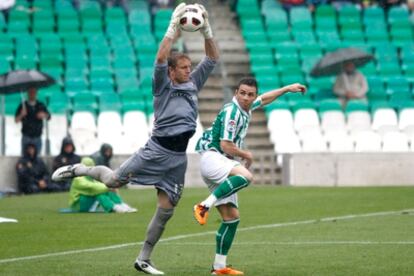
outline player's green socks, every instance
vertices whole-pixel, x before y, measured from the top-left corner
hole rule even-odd
[[[236,175],[228,178],[219,185],[217,189],[213,192],[214,196],[218,199],[224,198],[229,196],[235,193],[241,189],[248,186],[250,183],[246,178],[240,175]]]
[[[215,270],[216,269],[222,268],[226,267],[226,258],[235,236],[238,225],[240,220],[238,219],[228,221],[222,221],[221,225],[216,234],[216,255],[215,260],[213,265]]]

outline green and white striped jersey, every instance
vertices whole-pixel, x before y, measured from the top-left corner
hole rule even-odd
[[[223,154],[223,152],[220,146],[220,141],[225,140],[233,142],[237,147],[241,148],[243,147],[244,139],[246,135],[251,117],[251,112],[261,106],[262,100],[260,96],[252,103],[249,111],[247,112],[240,107],[235,96],[231,102],[225,105],[221,110],[214,121],[211,128],[205,130],[202,136],[198,141],[196,147],[196,152],[203,152],[213,148]]]

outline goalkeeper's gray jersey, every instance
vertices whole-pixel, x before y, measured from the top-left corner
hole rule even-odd
[[[190,74],[190,82],[174,85],[168,75],[168,68],[167,63],[161,64],[156,64],[153,79],[153,89],[154,123],[154,127],[151,134],[158,137],[174,136],[189,131],[195,131],[196,127],[196,121],[198,114],[198,93],[201,89],[215,66],[216,62],[206,56]]]

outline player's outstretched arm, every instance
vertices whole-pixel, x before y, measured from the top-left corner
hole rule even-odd
[[[270,103],[282,95],[288,92],[301,93],[306,93],[307,89],[304,85],[298,83],[294,83],[283,87],[278,89],[272,90],[261,95],[262,101],[262,105],[265,105]]]
[[[206,56],[213,60],[218,60],[219,56],[219,52],[217,47],[213,39],[213,34],[209,21],[208,17],[208,13],[203,5],[199,4],[194,4],[196,5],[201,9],[203,14],[204,20],[204,24],[203,26],[200,30],[201,34],[204,36],[205,40],[205,48]]]
[[[173,42],[176,37],[178,33],[179,23],[180,18],[183,14],[185,12],[185,8],[186,4],[182,3],[176,7],[171,17],[169,26],[161,43],[160,44],[157,54],[156,59],[157,64],[161,64],[166,62],[170,54]]]

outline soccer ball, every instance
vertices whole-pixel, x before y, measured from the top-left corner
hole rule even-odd
[[[180,26],[181,30],[189,32],[195,32],[202,28],[204,24],[204,18],[202,12],[202,11],[198,6],[194,5],[188,5],[185,7],[185,11],[183,15],[181,16],[180,21]]]

